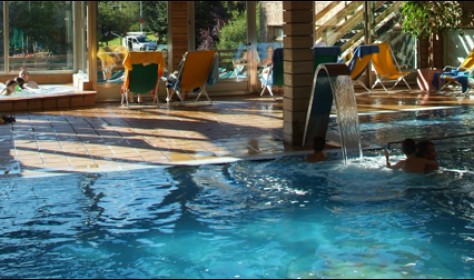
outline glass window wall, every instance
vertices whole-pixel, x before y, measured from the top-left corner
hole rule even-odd
[[[195,49],[217,49],[220,60],[219,65],[220,79],[229,80],[247,80],[247,64],[248,60],[247,51],[248,46],[247,7],[246,1],[196,1],[195,6]]]
[[[125,56],[129,51],[163,51],[165,55],[165,61],[167,60],[168,40],[168,8],[167,1],[99,1],[98,6],[97,31],[97,56],[98,82],[121,83],[123,80],[124,69],[122,63]]]
[[[253,76],[261,75],[270,45],[274,48],[282,46],[282,38],[283,17],[282,1],[195,1],[195,49],[214,48],[220,52],[220,80],[239,81],[247,81],[249,72]],[[81,29],[74,28],[74,8],[73,1],[3,1],[0,6],[2,41],[0,48],[0,72],[12,73],[25,69],[38,72],[63,70],[72,71],[85,68],[80,59],[84,57],[73,53],[86,50],[83,46],[74,48],[77,38],[74,33]],[[400,30],[400,6],[403,1],[315,1],[315,44],[338,45],[344,54],[360,44],[381,41],[389,42],[399,63],[413,69],[416,65],[415,39]],[[123,56],[130,50],[168,50],[168,1],[99,1],[97,20],[97,58],[98,80],[103,82],[120,81]],[[248,14],[248,4],[253,4],[253,11]],[[256,20],[255,27],[248,24]],[[248,15],[256,18],[249,21]],[[82,5],[85,14],[86,5]],[[256,47],[249,43],[257,43]]]
[[[9,23],[8,30],[1,29],[5,32],[8,32],[9,42],[8,49],[9,69],[3,69],[8,72],[18,72],[24,69],[31,71],[62,70],[73,70],[73,34],[72,1],[8,1],[8,19]]]

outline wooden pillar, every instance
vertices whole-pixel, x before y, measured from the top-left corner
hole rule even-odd
[[[418,41],[418,47],[417,51],[418,55],[417,60],[418,58],[418,68],[421,69],[433,67],[442,69],[444,66],[444,37],[440,34],[434,34],[429,38],[420,38]]]
[[[189,24],[188,1],[168,1],[169,16],[169,20],[170,24],[168,25],[170,28],[169,34],[172,48],[167,52],[171,57],[171,64],[173,70],[177,70],[177,67],[183,56],[186,51],[188,51]]]
[[[436,34],[435,36],[434,34],[433,45],[433,65],[434,67],[439,69],[443,69],[444,65],[444,36],[441,34]]]
[[[429,55],[430,43],[428,38],[418,38],[417,47],[417,67],[419,69],[429,68]]]
[[[284,134],[284,142],[291,145],[299,145],[301,146],[309,101],[312,88],[313,74],[312,68],[313,62],[312,48],[314,44],[314,16],[315,14],[314,1],[283,1],[283,27],[285,36],[284,39],[284,101],[284,122],[283,126]]]

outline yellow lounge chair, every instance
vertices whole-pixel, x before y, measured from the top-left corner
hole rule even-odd
[[[374,53],[378,53],[379,49],[377,45],[362,45],[357,47],[353,52],[351,60],[348,63],[348,67],[351,72],[350,76],[354,83],[358,83],[366,90],[370,92],[371,90],[362,82],[359,79],[369,64],[371,60]]]
[[[125,101],[128,108],[129,106],[129,100],[128,102],[129,93],[136,93],[138,94],[151,92],[153,99],[153,101],[158,103],[158,97],[157,99],[158,91],[159,81],[164,72],[165,64],[162,52],[156,51],[129,51],[123,62],[124,67],[126,71],[121,94],[122,95],[121,102],[122,107]]]
[[[445,66],[442,73],[436,73],[433,80],[433,84],[439,92],[449,85],[457,85],[462,87],[462,92],[466,93],[471,86],[472,88],[472,83],[470,86],[469,80],[473,78],[472,72],[474,71],[474,49],[472,49],[463,62],[459,67],[449,66]],[[441,88],[438,83],[438,75]]]
[[[218,63],[217,50],[198,50],[194,51],[189,51],[185,53],[177,75],[177,80],[173,87],[174,91],[167,98],[168,103],[174,94],[175,92],[181,101],[185,100],[183,96],[186,93],[191,93],[198,91],[196,102],[202,94],[211,102],[206,89],[208,85],[213,85],[218,78],[218,69],[216,64]]]
[[[105,81],[111,79],[113,72],[119,71],[123,70],[122,62],[124,57],[124,53],[120,51],[113,51],[109,49],[99,48],[97,55],[101,63],[100,66],[101,75],[100,79]]]
[[[384,82],[389,81],[395,81],[394,85],[389,89],[392,89],[397,86],[398,83],[402,81],[405,83],[409,90],[412,90],[405,78],[411,72],[407,71],[401,71],[399,66],[393,54],[392,50],[386,42],[377,44],[379,48],[379,52],[372,55],[372,64],[375,70],[377,79],[372,87],[372,89],[379,84],[388,92],[387,88],[385,87]]]

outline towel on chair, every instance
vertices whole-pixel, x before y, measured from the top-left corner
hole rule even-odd
[[[457,82],[461,84],[462,90],[463,93],[467,91],[468,87],[468,76],[469,72],[465,71],[459,71],[458,69],[454,69],[449,72],[440,73],[438,72],[434,73],[432,84],[437,90],[439,90],[441,85],[440,85],[438,81],[440,80],[444,80],[446,78],[452,78],[456,80]]]

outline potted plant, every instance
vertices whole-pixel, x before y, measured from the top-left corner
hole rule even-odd
[[[420,65],[418,70],[418,77],[417,81],[421,90],[433,90],[432,83],[434,72],[438,71],[435,66],[441,67],[442,57],[436,61],[434,55],[436,43],[440,42],[439,38],[441,37],[444,31],[460,26],[462,17],[462,8],[459,1],[404,1],[402,6],[401,13],[403,17],[402,26],[403,31],[416,37],[418,41],[418,52],[420,55]]]

